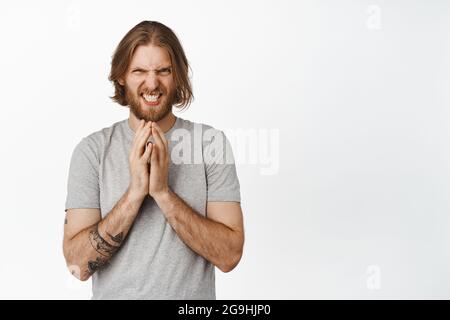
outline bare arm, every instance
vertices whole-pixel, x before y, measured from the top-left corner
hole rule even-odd
[[[179,197],[173,192],[169,190],[168,193],[158,196],[155,200],[163,212],[167,220],[178,235],[191,249],[212,263],[224,272],[228,272],[235,268],[242,256],[244,240],[244,233],[242,213],[240,204],[236,202],[209,202],[207,206],[207,217],[203,217],[191,208]]]
[[[63,250],[67,264],[73,275],[83,281],[87,280],[92,274],[105,265],[106,265],[113,255],[119,248],[131,227],[142,203],[142,199],[133,199],[128,189],[111,211],[103,220],[98,209],[69,209],[67,212],[64,230]]]
[[[244,240],[243,220],[241,208],[239,202],[208,202],[207,207],[207,218],[203,217],[191,208],[177,195],[168,187],[168,168],[169,164],[168,143],[158,125],[155,122],[152,126],[152,132],[155,142],[151,156],[151,163],[149,183],[149,194],[153,197],[168,221],[181,239],[194,251],[215,265],[224,272],[230,272],[238,263],[242,255]]]
[[[85,281],[95,272],[106,264],[119,248],[130,229],[138,213],[143,201],[148,194],[149,182],[149,162],[151,154],[152,146],[145,147],[151,132],[151,122],[146,123],[142,120],[136,131],[129,157],[130,169],[130,184],[127,190],[114,207],[102,221],[99,209],[68,209],[66,217],[66,222],[64,230],[63,250],[67,265],[73,274],[81,280]]]

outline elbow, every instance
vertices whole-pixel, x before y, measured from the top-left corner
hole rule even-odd
[[[84,282],[90,279],[91,276],[89,272],[86,271],[88,270],[84,270],[79,267],[79,265],[68,265],[69,272],[76,278],[81,281]]]
[[[69,271],[74,277],[83,282],[89,280],[91,275],[86,269],[79,267],[83,264],[78,261],[75,261],[69,257],[65,254],[65,258],[67,267]]]
[[[75,258],[73,252],[70,247],[68,242],[64,241],[63,246],[63,253],[66,263],[66,265],[69,271],[74,277],[83,282],[84,282],[90,279],[91,274],[86,270],[80,267],[82,264],[83,266],[82,262]]]
[[[90,275],[89,274],[86,276],[81,276],[78,278],[76,279],[78,279],[83,282],[84,282],[90,279]]]
[[[72,275],[79,280],[84,282],[85,281],[89,280],[91,278],[91,274],[86,270],[82,269],[79,265],[75,263],[67,263],[67,268],[68,268],[71,275]]]
[[[226,254],[226,258],[223,259],[220,264],[216,265],[222,272],[227,273],[233,270],[239,263],[242,257],[244,244],[244,236],[243,231],[238,238],[238,241],[234,244],[233,248],[229,254]]]
[[[240,250],[240,251],[231,256],[220,264],[217,265],[218,268],[224,273],[228,273],[232,271],[239,263],[241,259],[242,255],[242,250]]]
[[[234,269],[236,267],[232,265],[219,265],[218,268],[224,273],[228,273]]]

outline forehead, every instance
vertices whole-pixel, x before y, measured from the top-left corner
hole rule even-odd
[[[165,48],[153,45],[152,43],[147,45],[141,45],[136,48],[130,63],[130,68],[135,67],[140,67],[150,69],[155,69],[160,68],[164,66],[171,66],[171,61],[170,56],[168,52]]]

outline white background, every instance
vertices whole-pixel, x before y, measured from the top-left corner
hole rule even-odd
[[[450,64],[450,1],[355,1],[116,1],[1,1],[0,8],[1,165],[0,170],[1,223],[0,240],[0,298],[90,299],[90,282],[80,283],[69,275],[62,254],[62,236],[68,167],[72,151],[81,138],[128,116],[128,109],[109,101],[113,86],[107,80],[111,56],[117,44],[129,29],[142,20],[157,20],[170,26],[180,38],[192,67],[195,101],[188,111],[177,115],[193,121],[206,123],[220,129],[279,129],[279,171],[273,175],[261,175],[261,164],[238,165],[245,219],[246,239],[244,256],[236,269],[226,275],[217,270],[217,297],[254,299],[351,298],[450,298],[450,144],[449,78]]]

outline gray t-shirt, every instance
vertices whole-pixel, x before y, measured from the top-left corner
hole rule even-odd
[[[95,273],[92,278],[93,299],[215,299],[215,270],[212,264],[185,245],[167,221],[154,199],[148,196],[144,201],[131,229],[118,252],[111,259],[109,265]],[[201,215],[206,217],[206,205],[208,201],[231,201],[240,202],[240,188],[230,144],[223,132],[206,125],[194,123],[177,117],[175,124],[165,135],[169,143],[170,164],[168,186],[193,209]],[[78,208],[99,208],[103,218],[107,215],[125,192],[129,184],[129,155],[134,134],[126,119],[83,138],[74,150],[71,160],[65,209]]]

